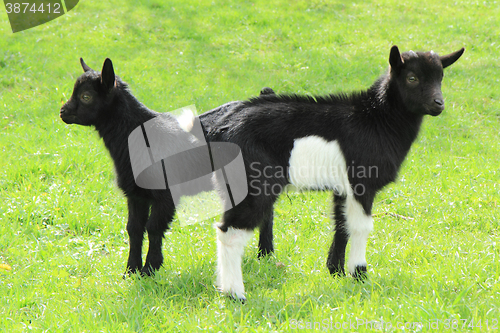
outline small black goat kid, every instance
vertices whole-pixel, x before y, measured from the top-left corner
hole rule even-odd
[[[260,96],[245,102],[236,102],[200,115],[208,140],[237,143],[243,154],[250,193],[240,204],[224,213],[222,222],[216,228],[218,239],[218,283],[222,291],[244,300],[244,288],[241,269],[241,257],[246,243],[256,227],[260,227],[259,251],[264,254],[272,251],[272,214],[274,201],[289,183],[300,190],[333,190],[334,214],[336,231],[328,255],[327,266],[331,274],[344,275],[345,249],[350,238],[351,248],[347,267],[350,274],[357,278],[365,277],[367,267],[365,256],[367,239],[373,228],[372,206],[376,193],[396,178],[399,169],[418,134],[424,115],[438,116],[445,108],[441,88],[443,69],[453,64],[464,52],[463,48],[449,55],[439,56],[433,52],[406,52],[401,54],[397,46],[392,46],[389,58],[390,68],[387,74],[383,75],[366,91],[317,97],[290,95],[277,95],[266,90]]]
[[[115,75],[111,60],[105,59],[101,73],[93,70],[80,59],[84,72],[76,81],[72,96],[60,110],[60,116],[64,123],[94,126],[103,140],[114,162],[118,185],[127,197],[129,213],[127,227],[130,243],[130,250],[127,266],[128,273],[139,272],[149,276],[162,265],[163,259],[161,247],[164,234],[173,218],[175,213],[174,199],[170,190],[141,188],[136,184],[129,149],[130,134],[138,128],[145,132],[144,123],[160,132],[162,141],[166,147],[170,146],[183,152],[201,146],[197,138],[184,130],[176,118],[168,114],[154,112],[138,101],[129,90],[126,84]],[[144,235],[147,230],[149,240],[149,248],[144,267],[142,263],[142,247]],[[194,165],[199,164],[196,156],[191,155],[192,160],[186,163]],[[200,191],[212,189],[212,182],[203,185]],[[154,180],[165,188],[165,181]],[[193,119],[186,119],[188,128]]]

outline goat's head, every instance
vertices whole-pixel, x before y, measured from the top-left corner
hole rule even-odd
[[[441,83],[443,76],[443,69],[451,65],[460,58],[465,49],[463,48],[453,53],[444,56],[440,56],[433,52],[417,52],[409,51],[401,54],[397,46],[392,46],[390,53],[389,62],[391,67],[390,72],[390,79],[393,86],[397,88],[404,104],[408,110],[414,113],[421,114],[428,114],[434,116],[439,115],[444,109],[444,102],[441,90]]]
[[[84,73],[76,81],[71,98],[64,104],[60,111],[60,116],[63,121],[68,124],[91,125],[96,125],[100,117],[105,116],[106,107],[112,99],[114,90],[116,86],[116,79],[111,61],[108,57],[104,62],[101,73],[95,71],[85,64],[81,57],[80,60]]]

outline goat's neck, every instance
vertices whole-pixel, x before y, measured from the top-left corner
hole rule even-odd
[[[147,121],[155,117],[156,113],[150,110],[136,99],[132,94],[127,92],[116,96],[108,111],[109,112],[96,128],[111,156],[115,162],[124,158],[128,158],[128,137],[133,130]]]
[[[423,119],[423,115],[413,113],[407,110],[395,86],[389,82],[389,76],[382,76],[368,91],[368,95],[369,103],[373,106],[372,113],[372,119],[373,123],[380,131],[384,131],[382,137],[386,137],[388,142],[393,145],[399,145],[398,150],[406,155],[418,135]]]

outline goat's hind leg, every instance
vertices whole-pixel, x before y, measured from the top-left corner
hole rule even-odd
[[[263,230],[263,235],[270,236],[270,238],[261,238],[260,242],[260,248],[267,251],[272,250],[272,224],[268,224],[272,219],[272,213],[273,205],[277,197],[274,193],[270,194],[261,191],[259,195],[248,194],[245,199],[236,206],[226,210],[223,216],[222,222],[216,225],[218,258],[217,263],[217,285],[222,292],[242,301],[246,301],[241,265],[245,245],[252,236],[255,228],[264,223]],[[269,178],[266,183],[272,189],[273,183],[269,184]]]
[[[239,229],[231,227],[224,228],[224,225],[216,225],[217,239],[217,252],[218,256],[217,267],[217,285],[221,291],[243,302],[246,300],[242,273],[242,259],[244,251],[244,247],[253,234],[252,230]]]
[[[146,229],[146,225],[148,218],[150,205],[147,201],[139,198],[130,197],[128,200],[128,217],[127,230],[129,237],[129,255],[127,265],[127,272],[129,275],[139,271],[143,268],[142,261],[142,248],[144,236]]]
[[[258,258],[264,257],[274,252],[273,239],[273,209],[271,206],[271,209],[267,210],[264,215],[260,228],[258,250]]]

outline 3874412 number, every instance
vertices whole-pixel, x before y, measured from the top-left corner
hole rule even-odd
[[[22,13],[23,14],[27,14],[43,13],[45,12],[50,13],[54,13],[61,14],[61,3],[53,3],[55,4],[48,3],[46,4],[42,3],[38,6],[34,3],[5,3],[7,13],[9,14],[13,13],[18,14]]]

